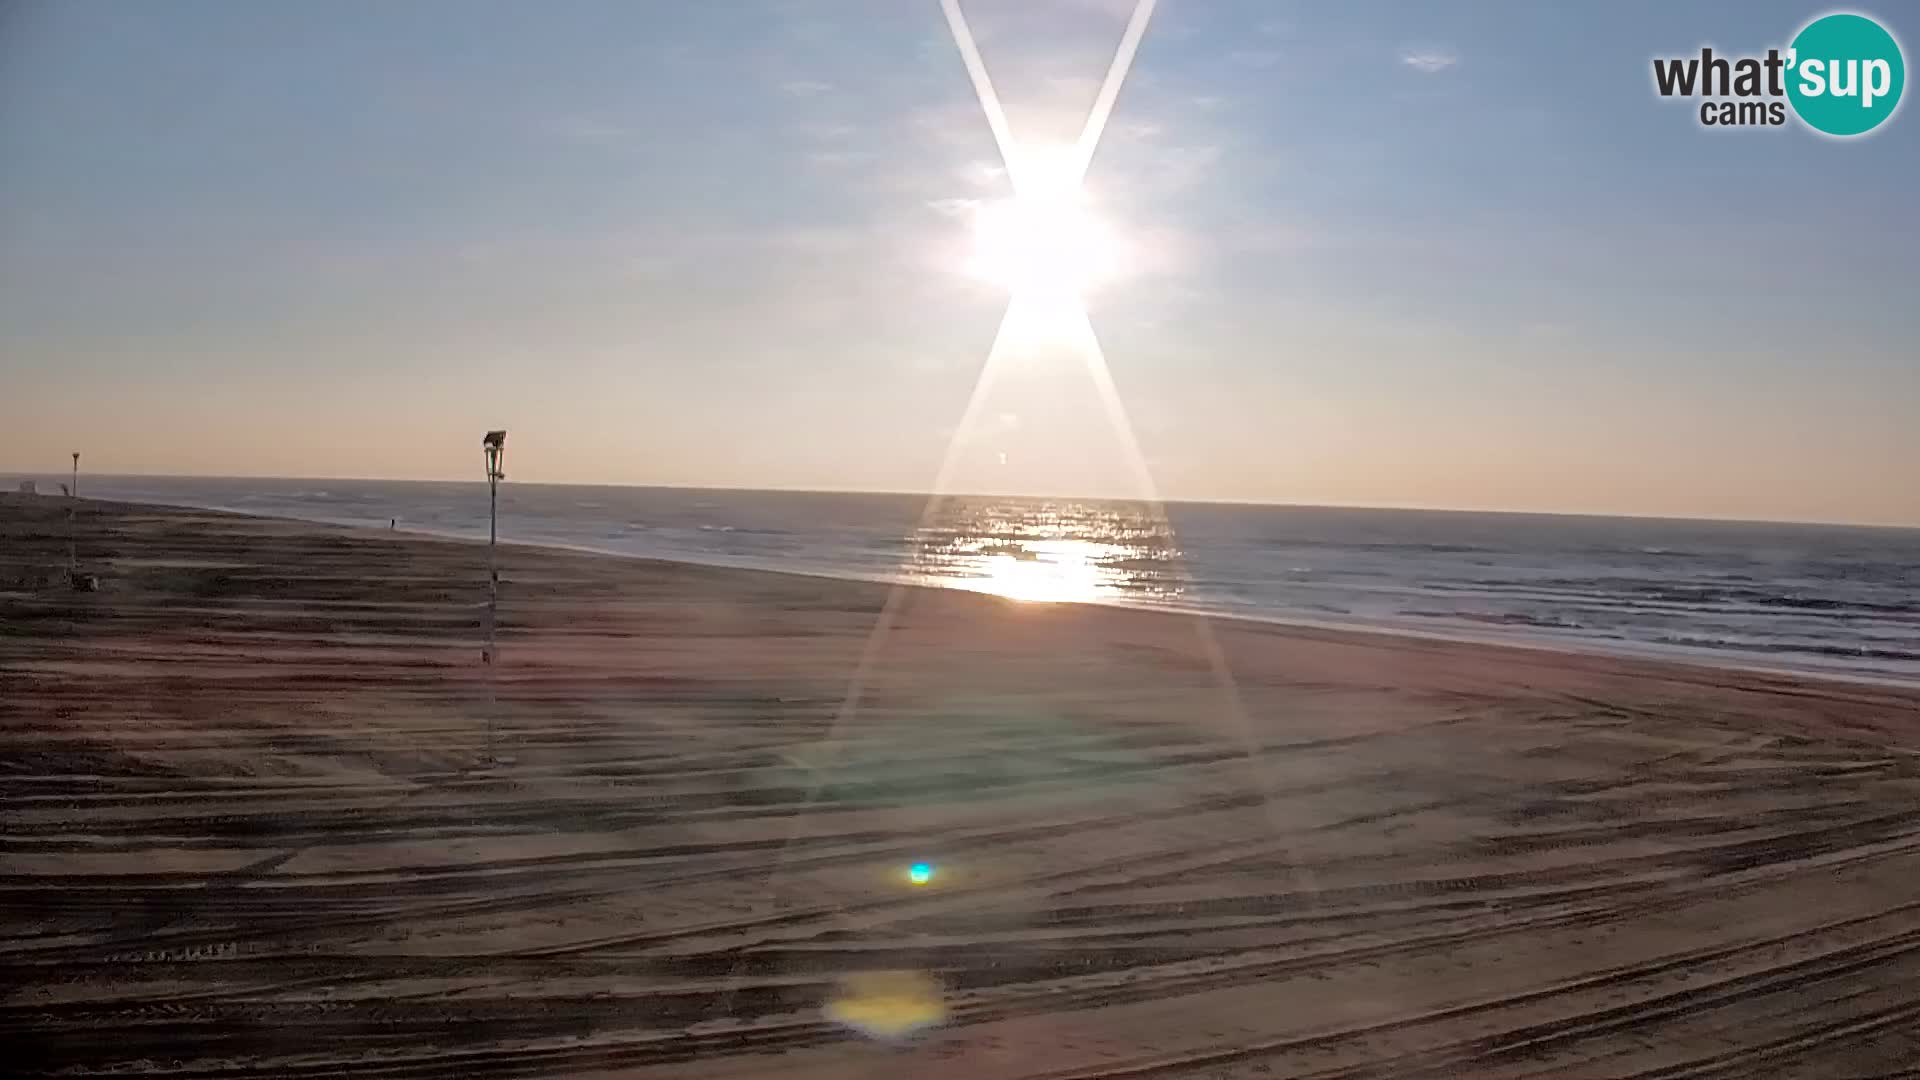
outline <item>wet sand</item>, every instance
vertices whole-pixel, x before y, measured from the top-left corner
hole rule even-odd
[[[13,1071],[189,1077],[916,1076],[927,1077],[1876,1076],[1920,1061],[1920,693],[1688,666],[902,589],[877,640],[885,586],[506,547],[496,706],[477,661],[485,549],[470,544],[191,511],[82,502],[79,553],[100,592],[66,591],[63,502],[0,495],[0,1024]],[[839,1022],[940,1014],[909,1038],[875,1038]],[[484,767],[488,716],[504,763]]]

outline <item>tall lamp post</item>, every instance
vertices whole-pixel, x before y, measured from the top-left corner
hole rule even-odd
[[[498,588],[499,581],[496,558],[497,534],[497,496],[499,482],[504,479],[504,459],[505,429],[486,432],[483,438],[485,473],[489,486],[488,600],[486,620],[486,645],[483,653],[488,689],[485,757],[489,765],[495,760],[495,722],[496,702],[495,671],[497,655],[496,632]]]
[[[72,463],[72,478],[68,491],[67,510],[66,515],[69,546],[68,576],[70,585],[79,588],[79,577],[77,567],[77,545],[76,504],[78,496],[78,465],[81,452],[75,451],[71,453]]]

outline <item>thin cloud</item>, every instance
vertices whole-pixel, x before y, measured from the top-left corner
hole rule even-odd
[[[884,234],[873,226],[863,225],[795,226],[769,230],[759,235],[758,240],[769,248],[812,255],[839,255],[874,246],[877,240],[884,239]]]
[[[1400,56],[1400,62],[1416,71],[1426,74],[1432,74],[1444,71],[1458,65],[1459,57],[1449,50],[1430,48],[1404,50]]]
[[[569,115],[546,118],[540,124],[549,135],[562,140],[608,149],[618,148],[627,144],[634,134],[630,128],[589,115]]]
[[[1007,174],[1005,166],[993,161],[973,161],[967,163],[957,171],[958,178],[970,186],[986,188],[1004,186]]]
[[[979,107],[971,101],[919,107],[908,114],[907,125],[921,143],[951,147],[962,146],[973,147],[985,141],[991,146],[991,137],[984,122],[979,117]]]
[[[1111,175],[1095,174],[1090,177],[1090,184],[1103,191],[1119,191],[1136,198],[1164,198],[1184,193],[1204,182],[1216,169],[1225,152],[1225,146],[1218,142],[1165,143],[1155,140],[1150,147],[1132,158],[1124,173]]]
[[[1239,66],[1258,69],[1264,69],[1276,66],[1284,59],[1284,54],[1278,49],[1240,49],[1229,52],[1228,61]]]
[[[828,168],[844,168],[867,163],[873,160],[876,156],[873,152],[857,150],[832,150],[828,151],[815,151],[808,154],[808,160],[816,165]]]
[[[806,139],[831,142],[848,139],[860,133],[860,129],[856,125],[840,123],[803,123],[789,126],[787,130],[793,135]]]
[[[788,96],[801,97],[817,96],[833,89],[831,84],[815,80],[796,79],[786,81],[780,84],[779,90]]]
[[[1118,19],[1126,19],[1132,15],[1141,0],[1067,0],[1066,6],[1099,13]]]
[[[926,204],[928,208],[944,217],[960,217],[969,216],[978,211],[982,201],[976,199],[952,197],[948,198],[929,200]]]

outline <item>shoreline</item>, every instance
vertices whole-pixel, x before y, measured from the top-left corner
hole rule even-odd
[[[1920,691],[1920,675],[1908,676],[1810,661],[1800,666],[1745,662],[1735,652],[1690,646],[1575,641],[1546,635],[1476,633],[1468,628],[1424,628],[1384,622],[1348,621],[1127,600],[1095,598],[1051,601],[1012,601],[1073,605],[1184,616],[1305,631],[1374,636],[1509,649],[1609,660],[1637,661],[1788,679],[1809,679],[1898,690]],[[944,590],[1001,598],[999,594],[953,581],[769,566],[747,560],[705,559],[647,554],[559,541],[502,539],[499,544],[537,551],[559,551],[612,559],[783,575],[818,580]],[[382,529],[375,524],[269,514],[223,506],[99,499],[102,503],[227,514],[241,517],[361,531],[377,535],[403,535],[484,546],[486,537],[451,531],[408,527]]]
[[[1162,505],[1319,511],[1370,511],[1446,515],[1491,515],[1527,518],[1624,521],[1685,524],[1774,526],[1790,528],[1890,531],[1920,534],[1920,522],[1850,521],[1732,517],[1694,517],[1654,514],[1603,513],[1592,511],[1324,503],[1305,503],[1199,499],[1162,499]],[[711,492],[730,495],[753,494],[842,496],[926,500],[930,493],[920,491],[811,488],[712,487],[684,484],[570,483],[547,481],[515,481],[531,487],[618,491]],[[99,480],[165,481],[264,482],[446,486],[475,484],[471,478],[411,478],[145,473],[95,473]],[[961,492],[947,497],[963,499],[1026,498],[1049,500],[1136,503],[1144,500],[1121,497],[1067,494],[1005,495],[988,492]],[[0,482],[29,480],[58,482],[58,471],[0,471]]]

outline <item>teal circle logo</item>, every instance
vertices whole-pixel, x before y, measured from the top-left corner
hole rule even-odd
[[[1897,40],[1875,20],[1857,14],[1837,13],[1816,19],[1798,32],[1789,49],[1787,95],[1796,114],[1809,126],[1829,136],[1848,137],[1864,134],[1878,127],[1896,111],[1904,88],[1904,59]]]

